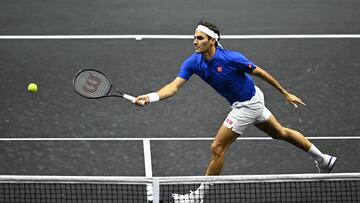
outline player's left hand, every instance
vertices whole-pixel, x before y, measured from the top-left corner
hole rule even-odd
[[[296,109],[300,103],[302,105],[304,106],[306,105],[301,99],[296,96],[292,94],[289,93],[285,95],[285,97],[289,103],[295,107]]]

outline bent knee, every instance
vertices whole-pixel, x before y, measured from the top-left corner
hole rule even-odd
[[[222,156],[225,154],[225,146],[222,144],[215,142],[213,142],[211,146],[211,151],[213,155]]]

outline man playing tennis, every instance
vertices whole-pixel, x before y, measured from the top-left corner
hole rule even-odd
[[[232,109],[219,129],[211,146],[212,156],[205,175],[219,175],[224,165],[224,159],[225,153],[229,147],[244,131],[248,126],[253,124],[259,129],[263,131],[273,138],[283,140],[292,144],[310,154],[315,160],[319,173],[326,173],[330,172],[336,161],[336,157],[324,154],[300,133],[296,131],[282,126],[265,106],[263,93],[254,83],[253,79],[248,75],[256,76],[267,82],[275,88],[284,96],[287,101],[295,107],[298,105],[305,105],[300,99],[283,88],[271,75],[261,68],[257,66],[240,53],[223,49],[219,43],[220,37],[220,32],[216,26],[205,21],[201,21],[195,31],[194,38],[195,53],[193,54],[183,62],[178,75],[174,80],[156,92],[151,93],[137,97],[135,101],[135,105],[144,106],[157,101],[166,99],[174,96],[181,87],[188,81],[192,74],[196,74],[212,87],[230,103]],[[198,190],[185,195],[175,195],[173,199],[178,200],[183,197],[187,200],[192,200],[197,197],[202,199],[205,193],[200,191],[206,189],[206,185],[202,184]]]

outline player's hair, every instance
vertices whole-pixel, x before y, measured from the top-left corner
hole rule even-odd
[[[206,27],[215,32],[219,36],[218,41],[220,41],[220,31],[217,26],[213,24],[202,19],[201,20],[198,24],[198,25],[202,25]],[[211,37],[207,35],[209,39],[213,38]],[[216,41],[216,46],[218,46],[218,44]]]

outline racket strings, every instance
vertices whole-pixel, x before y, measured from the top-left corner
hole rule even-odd
[[[92,70],[86,70],[79,73],[74,80],[74,82],[75,90],[81,95],[90,98],[98,98],[106,96],[109,92],[111,88],[111,85],[108,79],[102,73]]]

